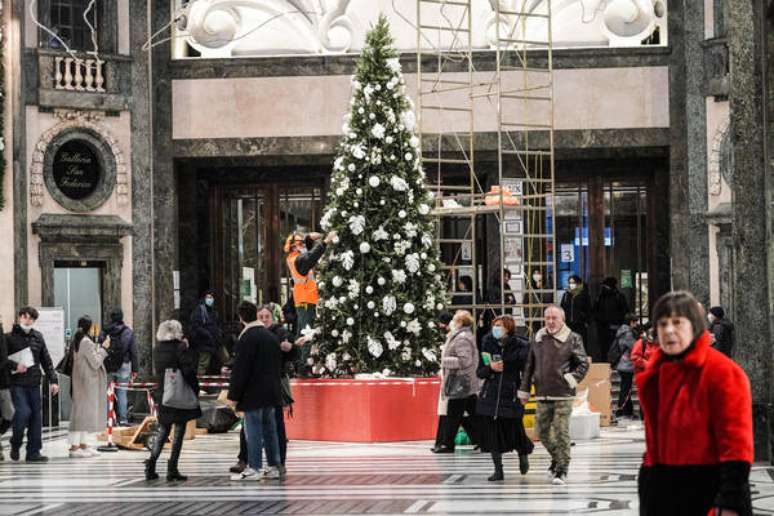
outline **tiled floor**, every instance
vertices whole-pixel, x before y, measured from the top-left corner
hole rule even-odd
[[[460,448],[455,455],[436,456],[427,451],[431,443],[421,442],[367,445],[302,442],[291,443],[288,465],[289,477],[285,482],[230,483],[226,470],[234,461],[238,445],[237,434],[204,436],[185,443],[180,470],[191,477],[188,483],[169,484],[163,481],[145,482],[142,475],[145,453],[124,451],[91,459],[67,459],[64,435],[53,434],[43,448],[53,462],[44,466],[8,462],[0,463],[0,514],[110,515],[195,514],[399,514],[529,514],[604,513],[610,515],[633,515],[637,513],[636,474],[643,448],[642,429],[636,424],[629,427],[605,430],[601,439],[578,443],[574,448],[568,486],[553,487],[544,476],[548,463],[546,451],[538,445],[531,461],[532,469],[527,476],[520,476],[515,455],[506,460],[506,482],[494,484],[486,481],[492,467],[488,456]],[[756,514],[774,514],[774,470],[757,466],[753,473]]]

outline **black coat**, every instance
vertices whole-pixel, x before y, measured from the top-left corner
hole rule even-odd
[[[629,311],[628,303],[625,297],[617,288],[613,288],[603,285],[594,308],[594,312],[596,320],[603,324],[614,325],[619,325],[624,324],[626,315]]]
[[[580,293],[574,295],[570,292],[565,292],[561,300],[561,306],[565,313],[567,325],[574,331],[578,332],[582,331],[584,334],[591,317],[591,313],[592,305],[591,298],[586,287],[584,285]]]
[[[164,389],[165,369],[170,368],[179,369],[185,381],[193,390],[198,398],[199,388],[193,351],[189,349],[181,341],[174,340],[158,342],[153,351],[155,380],[158,384],[154,394],[154,399],[158,407],[158,414],[159,422],[164,425],[175,423],[182,424],[202,416],[201,408],[191,409],[182,409],[167,407],[162,404]]]
[[[295,260],[294,264],[298,273],[303,276],[307,275],[309,271],[315,267],[322,257],[326,249],[326,244],[320,240],[316,240],[312,248],[298,255]]]
[[[715,319],[710,325],[709,330],[714,336],[715,340],[711,346],[730,358],[732,358],[734,347],[734,325],[729,321],[725,319]]]
[[[194,351],[214,353],[218,350],[221,344],[222,334],[220,320],[218,313],[212,308],[207,307],[203,301],[196,306],[192,312],[190,320],[191,347]]]
[[[10,385],[34,387],[41,384],[42,371],[44,371],[50,383],[55,384],[59,382],[42,334],[34,329],[27,333],[22,330],[17,323],[10,333],[6,335],[6,343],[9,356],[23,349],[29,347],[33,355],[35,365],[27,369],[24,374],[10,374],[19,365],[11,360],[6,360],[6,368],[9,374],[10,381]]]
[[[502,373],[494,371],[481,360],[477,371],[477,376],[484,380],[477,402],[477,413],[484,416],[510,418],[521,418],[524,410],[517,397],[517,391],[521,382],[521,376],[525,366],[529,351],[529,341],[523,337],[512,335],[504,337],[502,346],[490,333],[485,336],[482,343],[482,352],[487,352],[491,355],[499,354],[503,357],[504,368]]]
[[[281,406],[282,402],[280,374],[281,376],[281,354],[279,338],[263,326],[253,326],[246,329],[240,338],[231,373],[228,399],[237,402],[237,409],[241,411],[252,411],[260,408]]]

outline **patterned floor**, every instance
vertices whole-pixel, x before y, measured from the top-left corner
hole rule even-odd
[[[141,475],[144,453],[124,451],[91,459],[67,459],[63,432],[47,435],[44,451],[53,461],[45,466],[8,462],[0,463],[0,515],[54,514],[59,515],[140,515],[299,514],[311,515],[334,514],[562,514],[571,513],[619,515],[637,515],[636,474],[643,448],[642,429],[637,423],[604,431],[601,439],[576,443],[567,487],[552,486],[544,477],[548,463],[546,451],[538,445],[532,459],[532,469],[526,477],[519,476],[516,456],[506,461],[506,482],[497,485],[485,481],[491,470],[490,458],[464,447],[452,455],[434,456],[426,442],[367,445],[302,442],[291,443],[288,465],[289,477],[285,482],[229,483],[227,469],[233,462],[238,446],[237,434],[202,436],[185,444],[180,470],[191,477],[188,482],[173,485],[163,481],[145,482]],[[753,474],[756,514],[774,514],[774,469],[756,466]]]

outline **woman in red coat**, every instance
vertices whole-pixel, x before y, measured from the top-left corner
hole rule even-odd
[[[711,347],[711,338],[704,326],[704,309],[690,293],[682,291],[667,294],[657,301],[653,314],[659,346],[649,361],[645,370],[636,377],[645,418],[646,450],[638,481],[641,515],[676,516],[702,516],[706,515],[745,516],[752,515],[749,476],[753,455],[752,404],[749,380],[741,368],[720,352]]]
[[[645,370],[647,363],[654,353],[655,350],[658,349],[658,345],[655,341],[653,334],[653,329],[643,332],[641,338],[636,341],[632,348],[630,356],[634,365],[635,373],[639,373]]]

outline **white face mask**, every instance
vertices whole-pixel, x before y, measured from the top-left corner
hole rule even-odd
[[[568,283],[568,289],[571,290],[571,291],[576,289],[577,285],[575,282],[572,282]]]
[[[449,332],[453,332],[456,331],[457,327],[454,321],[450,322],[448,326]]]
[[[33,325],[31,325],[19,324],[20,328],[26,333],[28,333],[33,329]]]
[[[713,314],[709,313],[711,314],[707,314],[707,318],[709,323],[710,323],[714,322],[714,318]]]
[[[535,273],[537,274],[533,274],[532,278],[533,278],[534,281],[538,282],[542,280],[542,276],[543,275]]]

